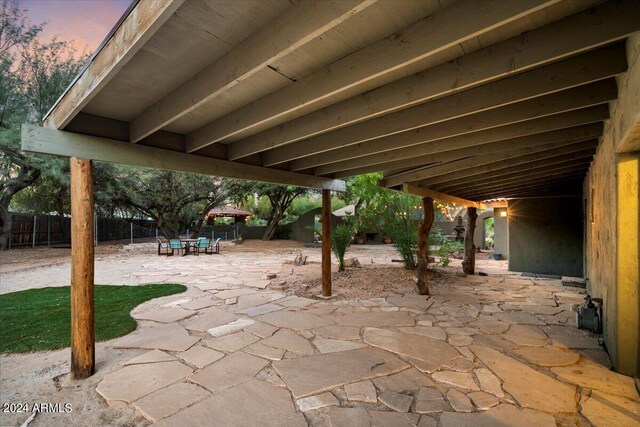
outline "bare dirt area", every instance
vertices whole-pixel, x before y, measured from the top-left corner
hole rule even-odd
[[[348,268],[342,272],[333,271],[332,276],[332,288],[336,299],[384,298],[392,294],[417,294],[417,290],[414,271],[407,270],[400,266],[365,265],[359,268]],[[295,269],[295,275],[288,281],[290,288],[296,295],[309,298],[316,298],[321,294],[322,282],[318,265],[306,265]],[[435,288],[454,283],[461,278],[451,269],[440,268],[436,270],[430,270],[428,274],[429,286]]]
[[[71,249],[67,247],[36,247],[34,248],[20,248],[4,251],[0,251],[0,274],[41,267],[61,264],[70,261],[71,255]],[[96,247],[95,252],[96,256],[107,255],[117,253],[122,246],[121,244],[105,244]]]

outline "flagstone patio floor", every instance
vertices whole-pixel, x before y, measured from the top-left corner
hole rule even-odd
[[[112,407],[131,406],[157,426],[219,425],[224,426],[448,426],[640,426],[640,401],[633,378],[614,373],[596,335],[577,329],[571,305],[583,302],[584,290],[563,287],[559,280],[529,278],[508,274],[456,277],[453,283],[435,288],[429,298],[412,293],[357,300],[304,298],[271,289],[266,273],[283,274],[275,256],[268,263],[257,256],[231,269],[220,269],[188,282],[189,292],[161,299],[161,304],[142,304],[131,313],[141,323],[137,331],[108,343],[115,348],[131,349],[131,359],[104,376],[96,390]],[[159,261],[149,262],[138,274],[161,277],[174,267]]]

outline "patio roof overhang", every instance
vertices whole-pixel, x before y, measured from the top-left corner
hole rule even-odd
[[[616,76],[628,69],[624,40],[640,28],[640,9],[635,0],[535,0],[517,1],[367,0],[313,1],[263,0],[225,1],[141,0],[132,8],[47,116],[43,128],[24,127],[23,148],[28,151],[343,191],[343,178],[365,172],[384,171],[384,186],[423,195],[429,194],[470,206],[487,199],[578,192],[609,113],[609,103],[617,98]]]

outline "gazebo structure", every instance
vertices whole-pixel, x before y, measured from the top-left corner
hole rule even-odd
[[[215,220],[215,218],[234,218],[234,224],[241,223],[245,223],[247,218],[254,214],[251,212],[242,210],[234,208],[228,207],[217,207],[208,212],[207,217],[212,220]]]
[[[72,372],[77,379],[93,374],[93,228],[92,160],[255,180],[323,189],[323,293],[330,294],[330,191],[345,191],[344,177],[384,170],[383,186],[423,196],[425,218],[420,227],[420,260],[426,260],[426,237],[433,220],[433,198],[467,206],[472,231],[477,208],[487,199],[509,198],[509,226],[522,230],[510,245],[512,255],[519,246],[523,259],[551,268],[562,262],[590,277],[589,293],[604,299],[605,339],[617,370],[638,375],[638,153],[640,146],[640,4],[635,0],[459,0],[328,0],[324,1],[254,0],[232,1],[139,0],[129,10],[46,117],[43,127],[23,127],[23,150],[71,157],[72,241]],[[560,205],[570,205],[572,214],[566,223],[549,222]],[[465,270],[473,273],[473,250],[468,237]]]

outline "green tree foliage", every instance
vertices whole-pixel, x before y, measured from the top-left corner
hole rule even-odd
[[[270,240],[274,238],[278,224],[284,219],[287,210],[296,198],[309,194],[310,190],[301,187],[281,185],[234,179],[228,179],[227,183],[228,195],[236,202],[241,204],[253,211],[257,205],[257,201],[262,197],[266,197],[269,201],[269,205],[263,214],[266,221],[266,228],[263,236],[263,240]]]
[[[347,251],[353,238],[355,228],[352,217],[345,217],[340,224],[333,228],[331,238],[332,250],[338,261],[339,266],[338,271],[344,271],[345,267],[344,262],[344,258]]]
[[[11,217],[9,211],[9,205],[16,194],[31,186],[45,173],[49,175],[45,188],[55,186],[56,171],[60,169],[60,161],[47,156],[28,155],[20,151],[20,125],[25,122],[39,123],[78,71],[86,58],[72,49],[69,43],[55,39],[45,43],[39,41],[35,38],[41,31],[44,24],[32,25],[17,0],[3,0],[0,4],[0,212],[0,249],[6,249],[11,228]]]
[[[106,190],[109,198],[113,203],[123,209],[136,210],[142,217],[149,217],[156,221],[159,229],[166,238],[174,238],[178,236],[180,230],[190,226],[193,222],[197,221],[191,237],[197,236],[208,212],[226,199],[226,190],[223,182],[220,178],[172,171],[116,166],[117,184]]]

